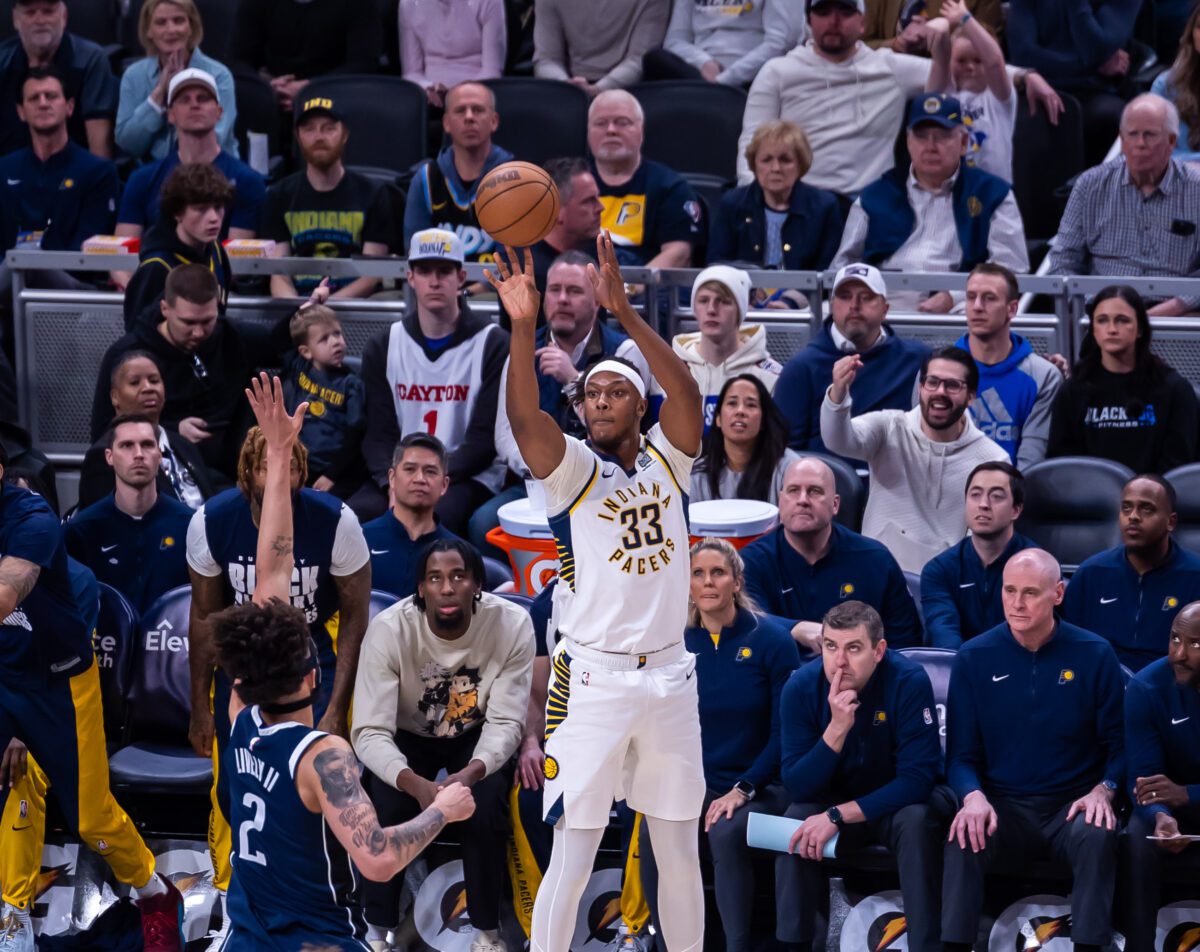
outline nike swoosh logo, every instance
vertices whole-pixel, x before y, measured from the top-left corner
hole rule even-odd
[[[106,553],[118,547],[119,543],[106,546],[102,546],[100,551],[103,553]]]
[[[781,594],[786,594],[794,591],[794,587],[789,587],[781,590]]]
[[[1008,674],[1002,676],[998,676],[992,675],[992,682],[998,682],[1006,679],[1011,676]]]
[[[960,589],[964,589],[974,587],[976,583],[960,583],[959,586]]]
[[[1191,719],[1189,715],[1188,717],[1178,718],[1180,719],[1172,718],[1172,724],[1177,725],[1185,722]]]
[[[694,670],[687,674],[685,680],[691,680],[695,674]]]
[[[445,207],[448,203],[445,201],[437,203],[432,203],[431,207],[431,211],[436,211],[441,209]]]
[[[615,476],[617,472],[616,467],[611,469],[602,469],[601,476],[606,479]]]
[[[13,825],[11,829],[15,832],[19,832],[31,829],[33,824],[29,823],[24,826],[19,826]]]
[[[370,549],[369,551],[371,555],[387,554],[391,550],[380,550]]]
[[[1114,597],[1108,598],[1100,597],[1100,604],[1104,605],[1112,603],[1118,600],[1118,597]]]

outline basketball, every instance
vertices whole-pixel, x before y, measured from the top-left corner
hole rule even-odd
[[[556,184],[543,169],[533,163],[514,161],[499,165],[486,175],[478,186],[474,203],[476,216],[481,228],[498,244],[525,248],[534,245],[548,234],[556,222],[560,201]]]

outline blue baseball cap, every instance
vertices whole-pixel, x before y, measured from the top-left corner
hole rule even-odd
[[[911,100],[908,107],[907,128],[911,129],[922,122],[932,122],[947,128],[960,128],[963,124],[961,104],[957,98],[944,94],[930,93]]]

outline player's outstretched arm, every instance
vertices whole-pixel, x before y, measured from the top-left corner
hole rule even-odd
[[[610,234],[603,230],[597,237],[597,256],[599,268],[589,265],[588,273],[594,289],[597,302],[614,314],[647,361],[652,375],[664,390],[665,400],[660,410],[659,419],[665,435],[674,447],[692,456],[698,454],[703,433],[702,401],[698,386],[686,364],[675,354],[670,344],[649,326],[630,305]]]
[[[310,810],[322,813],[328,825],[362,874],[372,881],[386,881],[398,873],[428,845],[447,823],[468,818],[474,811],[474,801],[469,789],[459,784],[452,784],[439,791],[432,804],[413,820],[391,827],[381,827],[375,808],[366,795],[359,778],[360,766],[349,744],[340,738],[330,736],[315,743],[302,760],[297,773],[296,784],[303,801]]]
[[[534,280],[532,254],[524,248],[524,266],[518,269],[520,262],[515,251],[506,245],[504,254],[496,252],[495,261],[499,276],[485,269],[485,277],[497,292],[512,322],[509,362],[505,397],[508,417],[513,435],[525,463],[534,477],[544,479],[557,469],[566,454],[565,438],[555,420],[540,409],[536,374],[534,369],[536,324],[540,306],[540,296]]]
[[[262,606],[274,598],[288,601],[294,564],[293,551],[293,519],[291,489],[291,465],[293,448],[299,436],[308,405],[303,401],[292,415],[287,414],[280,378],[261,373],[245,392],[266,441],[266,463],[267,473],[259,525],[259,535],[256,556],[256,578],[253,602]]]

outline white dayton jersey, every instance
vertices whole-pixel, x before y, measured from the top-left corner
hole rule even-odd
[[[649,654],[681,641],[686,624],[690,577],[687,508],[693,458],[670,444],[657,423],[644,438],[632,470],[625,471],[617,460],[597,453],[579,440],[567,436],[564,460],[544,481],[548,518],[557,541],[561,580],[572,589],[573,596],[564,602],[559,620],[560,633],[580,645],[600,651],[629,654]]]

